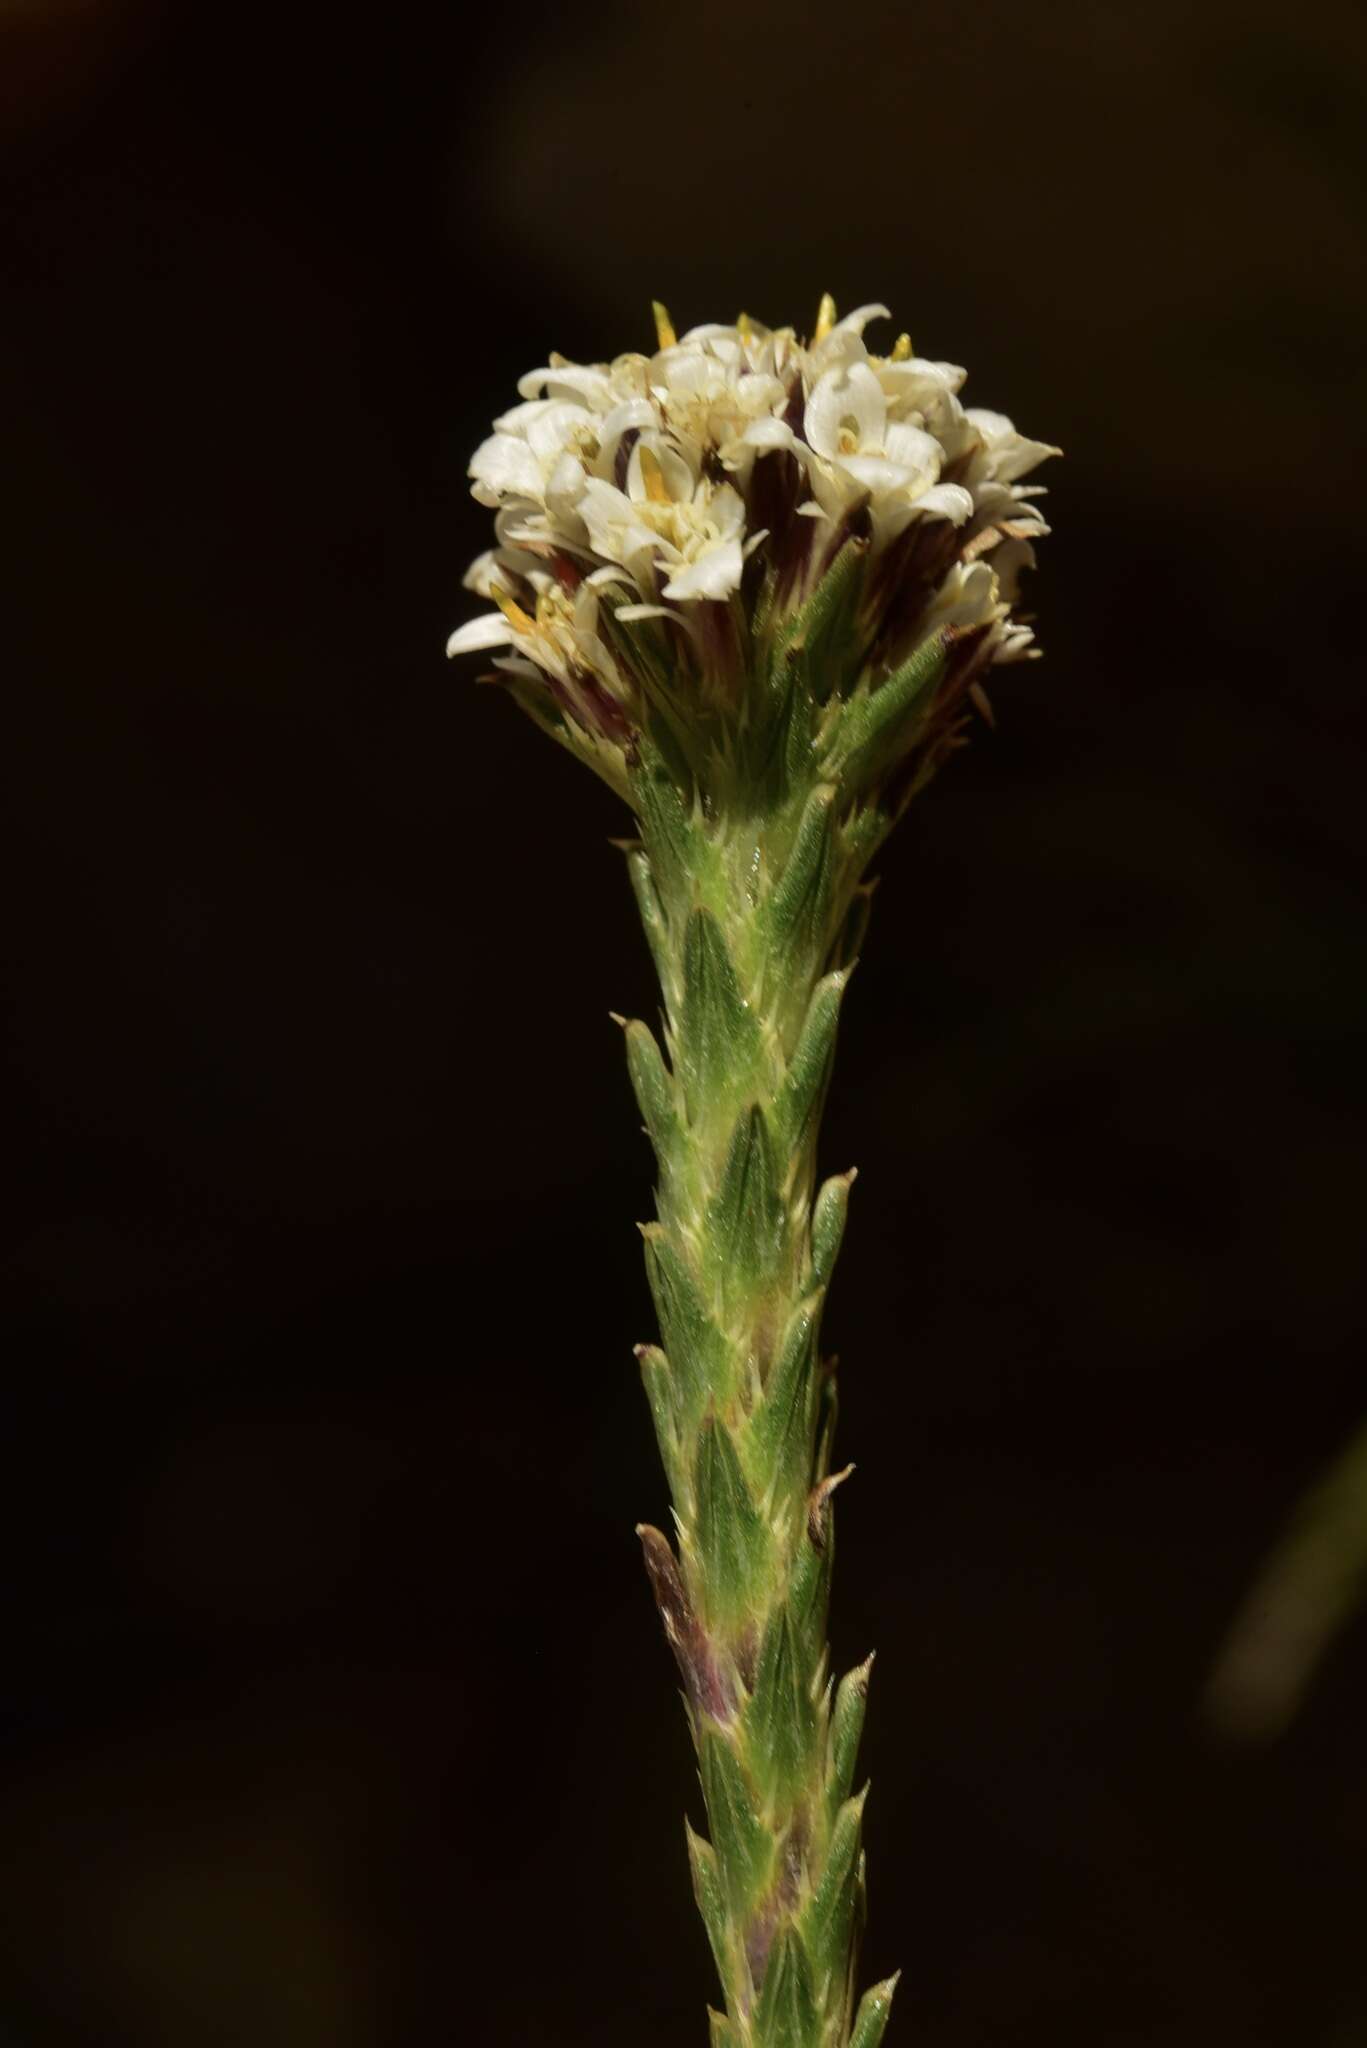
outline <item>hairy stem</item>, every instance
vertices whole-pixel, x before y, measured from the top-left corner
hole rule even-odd
[[[626,1024],[630,1073],[659,1165],[657,1220],[642,1227],[662,1341],[638,1353],[673,1501],[678,1549],[656,1528],[639,1531],[666,1632],[680,1667],[706,1809],[709,1840],[688,1832],[695,1889],[721,1980],[726,2012],[712,2017],[712,2048],[874,2048],[883,2033],[893,1984],[876,1987],[855,2013],[853,1974],[863,1913],[862,1796],[853,1780],[869,1665],[831,1682],[825,1623],[832,1552],[834,1377],[820,1350],[821,1313],[842,1231],[852,1173],[815,1185],[815,1138],[863,904],[867,833],[819,774],[788,776],[770,801],[697,795],[646,750],[632,772],[641,836],[629,855],[636,896],[661,979],[664,1048],[640,1020]]]

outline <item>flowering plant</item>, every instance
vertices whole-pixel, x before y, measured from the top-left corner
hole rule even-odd
[[[663,993],[663,1045],[642,1020],[623,1020],[630,1077],[659,1164],[658,1218],[642,1227],[662,1342],[637,1348],[672,1500],[676,1542],[651,1525],[638,1530],[698,1754],[709,1839],[687,1830],[694,1882],[726,2009],[712,2015],[712,2048],[877,2048],[896,1980],[854,1995],[865,1880],[855,1763],[870,1665],[831,1680],[825,1639],[834,1492],[834,1369],[820,1351],[820,1316],[844,1226],[853,1172],[816,1182],[816,1138],[842,1000],[868,916],[867,865],[907,802],[961,738],[970,704],[986,713],[985,672],[1035,651],[1016,600],[1044,523],[1029,474],[1054,449],[1019,435],[1007,417],[961,405],[962,369],[915,355],[905,334],[881,357],[863,339],[878,305],[839,319],[825,298],[810,342],[745,318],[677,335],[658,305],[656,351],[585,367],[557,356],[530,374],[469,465],[475,496],[495,512],[496,546],[473,564],[465,582],[494,606],[453,633],[448,652],[494,651],[494,672],[534,720],[611,784],[636,814],[627,863]]]

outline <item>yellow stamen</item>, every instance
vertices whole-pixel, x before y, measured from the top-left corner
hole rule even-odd
[[[525,634],[534,634],[537,630],[536,622],[512,599],[495,586],[492,593],[496,604],[516,631]]]
[[[752,323],[749,315],[743,311],[738,314],[736,324],[738,334],[742,342],[747,342],[751,339]]]
[[[910,359],[914,355],[913,345],[909,333],[903,332],[898,338],[889,356],[889,361],[900,362]]]
[[[640,469],[647,497],[656,503],[667,504],[671,502],[660,463],[653,451],[643,443],[639,443]]]
[[[819,306],[813,338],[813,342],[820,343],[827,338],[835,325],[837,317],[836,305],[831,294],[827,292],[822,295]]]
[[[675,346],[677,342],[677,336],[667,309],[661,301],[651,301],[659,348],[663,349]]]

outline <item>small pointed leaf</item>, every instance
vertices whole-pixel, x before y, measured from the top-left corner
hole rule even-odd
[[[782,1492],[806,1487],[811,1468],[816,1349],[824,1290],[817,1288],[800,1303],[787,1323],[760,1402],[751,1423],[752,1468],[767,1490]]]
[[[725,1425],[711,1417],[702,1428],[694,1475],[694,1552],[705,1589],[708,1622],[726,1628],[734,1628],[753,1610],[757,1585],[768,1563],[769,1533],[752,1496],[734,1444]]]
[[[686,1835],[695,1900],[704,1923],[722,1987],[729,2001],[732,1988],[732,1972],[725,1891],[718,1859],[712,1845],[698,1836],[689,1824],[685,1821]]]
[[[822,1287],[828,1285],[844,1233],[850,1191],[858,1170],[852,1170],[824,1181],[814,1204],[811,1227],[811,1257],[814,1283]]]
[[[804,1517],[792,1566],[787,1605],[806,1668],[814,1670],[822,1654],[825,1638],[832,1556],[831,1546],[817,1547],[810,1539]]]
[[[906,741],[931,705],[946,664],[949,642],[942,631],[925,641],[903,664],[866,696],[853,700],[839,723],[835,743],[836,762],[843,789],[852,794],[868,788],[905,748]]]
[[[691,810],[673,776],[656,761],[639,769],[631,778],[632,796],[640,819],[643,838],[661,890],[668,899],[687,893],[692,866],[692,840]]]
[[[786,1608],[780,1607],[770,1620],[761,1648],[754,1690],[745,1715],[745,1729],[755,1774],[773,1809],[782,1810],[792,1807],[802,1786],[813,1774],[812,1750],[816,1737],[816,1714],[802,1652]]]
[[[824,976],[814,990],[784,1082],[779,1105],[779,1120],[783,1143],[792,1151],[802,1151],[811,1139],[825,1093],[833,1055],[841,1005],[851,970],[847,968]]]
[[[657,1345],[640,1345],[635,1349],[663,1463],[673,1492],[678,1493],[681,1481],[688,1477],[680,1465],[678,1437],[674,1413],[674,1392],[668,1359]]]
[[[859,655],[853,621],[862,585],[868,546],[863,540],[853,537],[846,540],[805,604],[792,619],[783,637],[783,648],[802,652],[812,693],[820,702],[842,688],[853,659]]]
[[[663,1168],[667,1163],[679,1130],[674,1084],[654,1035],[643,1021],[634,1018],[625,1024],[625,1038],[630,1079],[645,1126]]]
[[[864,1723],[868,1686],[874,1658],[871,1654],[863,1664],[844,1675],[837,1690],[830,1731],[827,1788],[827,1802],[832,1821],[848,1799],[853,1782],[859,1744]]]
[[[769,1953],[760,1995],[755,2009],[753,2033],[757,2048],[814,2048],[820,2039],[820,2021],[808,1958],[796,1930],[790,1923],[779,1932]]]
[[[673,961],[669,945],[667,921],[661,904],[649,858],[643,848],[634,845],[627,850],[628,871],[640,918],[667,1003],[672,1004],[677,998]]]
[[[812,1963],[813,1973],[823,2004],[837,1984],[843,1995],[857,1900],[862,1819],[866,1792],[842,1804],[833,1827],[825,1864],[812,1897],[802,1916],[801,1933]]]
[[[719,1094],[733,1094],[753,1066],[759,1043],[758,1025],[740,990],[735,970],[718,922],[707,910],[697,909],[690,915],[685,933],[682,1006],[677,1039],[677,1056],[690,1120],[695,1121]]]
[[[764,905],[765,926],[771,943],[776,949],[824,952],[825,929],[832,874],[833,808],[836,792],[831,784],[821,784],[813,791],[804,808],[789,855]]]
[[[850,2048],[878,2048],[883,2038],[900,1973],[867,1990],[861,2001],[850,2038]]]
[[[721,1184],[710,1211],[710,1241],[721,1262],[721,1276],[728,1295],[748,1290],[774,1266],[783,1227],[783,1212],[778,1192],[774,1151],[766,1117],[758,1104],[752,1104],[738,1119],[731,1138]]]
[[[699,1745],[699,1764],[711,1836],[732,1919],[744,1922],[768,1883],[775,1847],[760,1817],[757,1794],[727,1737],[711,1728],[703,1730]]]
[[[692,1268],[664,1227],[657,1223],[642,1226],[648,1276],[670,1364],[675,1392],[675,1422],[681,1434],[692,1435],[710,1394],[724,1389],[729,1371],[729,1353],[725,1338],[709,1313]]]

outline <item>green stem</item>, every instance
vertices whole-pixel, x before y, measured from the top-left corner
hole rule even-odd
[[[664,1052],[643,1022],[626,1025],[630,1073],[659,1164],[658,1220],[642,1228],[663,1343],[638,1352],[671,1491],[679,1546],[651,1527],[640,1531],[665,1630],[680,1665],[711,1839],[688,1833],[695,1888],[721,1981],[726,2014],[712,2017],[712,2048],[876,2048],[886,2021],[893,1982],[875,1988],[855,2013],[854,1969],[863,1914],[862,1795],[853,1779],[869,1665],[831,1683],[825,1634],[832,1542],[834,1378],[819,1349],[821,1315],[853,1175],[815,1184],[816,1134],[862,900],[870,814],[839,803],[836,783],[790,772],[771,801],[695,795],[647,747],[631,776],[642,838],[630,857],[638,902],[660,975],[665,1017]]]

